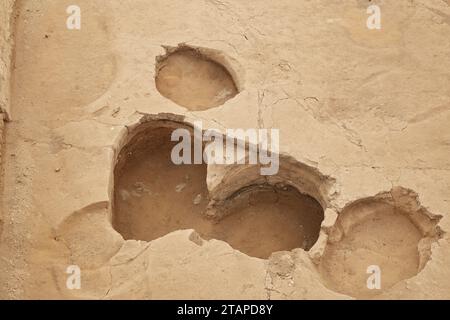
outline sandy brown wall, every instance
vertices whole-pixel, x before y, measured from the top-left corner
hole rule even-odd
[[[2,0],[0,3],[0,112],[5,113],[8,118],[10,114],[10,71],[11,61],[12,45],[12,14],[15,0]]]
[[[4,114],[0,113],[0,167],[1,169],[2,161],[2,154],[3,136],[3,132],[4,124],[3,115]],[[1,184],[1,180],[2,176],[0,171],[0,186]]]
[[[4,140],[4,121],[10,118],[10,72],[12,52],[12,26],[13,12],[15,0],[1,0],[0,3],[0,189],[2,186],[2,173],[1,169],[2,165],[2,148]],[[2,218],[1,205],[0,207],[0,234],[2,230],[1,219]]]
[[[3,137],[3,132],[4,126],[3,113],[0,112],[0,191],[3,190],[3,179],[2,160],[2,155]],[[1,192],[0,193],[0,235],[2,234],[3,224],[3,218]]]

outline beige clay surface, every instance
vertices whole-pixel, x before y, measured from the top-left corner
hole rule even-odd
[[[446,0],[316,0],[243,1],[235,0],[75,0],[5,0],[0,7],[0,73],[1,192],[0,197],[0,299],[175,299],[180,298],[211,299],[450,299],[450,2]],[[191,128],[195,121],[203,121],[203,129],[252,128],[280,129],[280,171],[276,176],[262,177],[256,165],[172,165],[170,133],[177,128]],[[382,9],[382,29],[370,30],[366,27],[367,7],[375,1]],[[67,6],[75,4],[81,8],[81,30],[67,29]],[[81,289],[71,291],[66,285],[68,267],[75,265],[81,269]],[[381,270],[381,289],[367,289],[368,267],[376,264]]]

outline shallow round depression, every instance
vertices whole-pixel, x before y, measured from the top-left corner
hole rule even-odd
[[[122,149],[118,157],[115,172],[113,226],[126,239],[151,241],[177,230],[194,229],[205,239],[216,239],[225,241],[234,248],[250,256],[267,259],[273,252],[302,248],[308,251],[318,238],[321,223],[324,217],[322,208],[316,200],[309,196],[302,194],[292,186],[252,185],[238,190],[215,210],[219,211],[220,220],[208,219],[205,214],[209,201],[206,183],[207,165],[174,165],[171,160],[171,151],[177,142],[170,141],[171,132],[180,124],[169,124],[165,121],[164,125],[156,124],[134,135]]]
[[[183,47],[159,59],[156,68],[156,86],[158,91],[165,97],[171,100],[181,106],[193,111],[198,111],[216,107],[221,105],[238,94],[238,89],[229,71],[221,64],[209,58],[198,50],[187,47]]]
[[[235,248],[249,255],[261,258],[267,258],[274,252],[292,250],[296,248],[310,249],[317,241],[324,216],[323,210],[319,203],[312,197],[300,193],[296,188],[289,186],[256,185],[243,188],[219,209],[220,215],[224,217],[217,224],[210,234],[206,234],[206,238],[215,238],[225,241]]]
[[[358,298],[366,299],[381,294],[399,282],[417,275],[427,262],[430,254],[430,244],[433,240],[435,223],[425,216],[413,217],[410,212],[380,200],[365,200],[349,206],[340,215],[330,235],[329,240],[320,264],[320,270],[326,284],[331,289]],[[375,286],[375,271],[379,279],[380,287]],[[429,225],[428,229],[425,233],[423,225]],[[374,265],[378,270],[374,269]]]

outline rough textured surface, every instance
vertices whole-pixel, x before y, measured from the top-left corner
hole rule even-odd
[[[341,211],[334,226],[329,234],[328,242],[320,263],[321,274],[329,287],[341,292],[361,298],[375,297],[379,292],[367,288],[367,268],[374,265],[382,271],[380,282],[381,287],[386,291],[399,282],[414,277],[421,271],[428,261],[431,254],[431,244],[441,237],[440,230],[436,226],[440,217],[435,217],[420,206],[416,201],[416,196],[409,191],[396,188],[389,193],[381,194],[376,197],[355,202]]]
[[[10,66],[11,68],[12,40],[12,27],[14,0],[5,0],[0,3],[0,190],[2,190],[3,186],[2,157],[2,152],[4,141],[3,137],[4,135],[4,121],[10,118],[10,79],[11,73]],[[3,219],[1,204],[2,202],[0,198],[0,236],[2,231]]]
[[[3,157],[5,187],[2,192],[3,228],[0,243],[0,298],[211,298],[300,299],[325,298],[347,299],[351,298],[326,287],[318,269],[336,220],[343,208],[358,200],[397,190],[413,190],[418,196],[415,210],[443,216],[438,223],[443,235],[431,245],[431,258],[416,276],[401,280],[376,298],[450,298],[450,159],[450,42],[449,1],[379,1],[383,14],[383,29],[377,32],[365,27],[367,0],[278,1],[160,0],[109,1],[77,0],[82,12],[82,30],[76,31],[65,29],[66,9],[73,2],[66,0],[19,0],[15,34],[15,66],[12,84],[12,121],[7,123],[6,152]],[[326,210],[319,239],[309,253],[300,249],[275,253],[267,260],[249,257],[216,240],[203,241],[193,230],[180,230],[150,242],[125,240],[111,227],[114,159],[126,141],[128,133],[139,129],[139,123],[159,118],[184,121],[204,120],[204,128],[280,128],[282,177],[317,199]],[[180,43],[220,51],[240,93],[221,106],[198,112],[192,112],[163,97],[155,87],[155,58],[165,54],[164,46],[175,47]],[[244,182],[259,182],[255,168],[229,168],[209,166],[207,181],[211,196],[219,203]],[[66,268],[75,264],[82,269],[82,290],[68,290]],[[9,5],[0,15],[9,16]]]
[[[2,167],[2,151],[4,136],[4,122],[3,118],[4,116],[1,112],[0,115],[0,190],[2,190],[3,186],[3,173],[1,169]],[[2,213],[3,211],[1,203],[1,198],[0,201],[0,236],[2,232],[3,221],[3,217]]]
[[[10,78],[11,72],[10,68],[11,66],[12,40],[12,27],[14,0],[5,0],[0,3],[0,113],[5,113],[9,118],[10,106]]]

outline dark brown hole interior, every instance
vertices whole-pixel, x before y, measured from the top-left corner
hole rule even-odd
[[[169,141],[173,129],[166,127],[154,127],[137,134],[121,151],[115,171],[115,184],[113,226],[126,239],[151,241],[174,231],[184,229],[194,229],[205,239],[217,239],[225,241],[234,248],[251,256],[262,258],[268,258],[272,252],[300,248],[308,250],[317,240],[324,211],[316,200],[299,192],[295,188],[288,186],[280,188],[268,185],[250,186],[239,191],[219,209],[223,218],[217,222],[207,219],[203,214],[209,202],[206,181],[206,165],[176,165],[172,163],[170,156],[172,148],[178,143]]]

